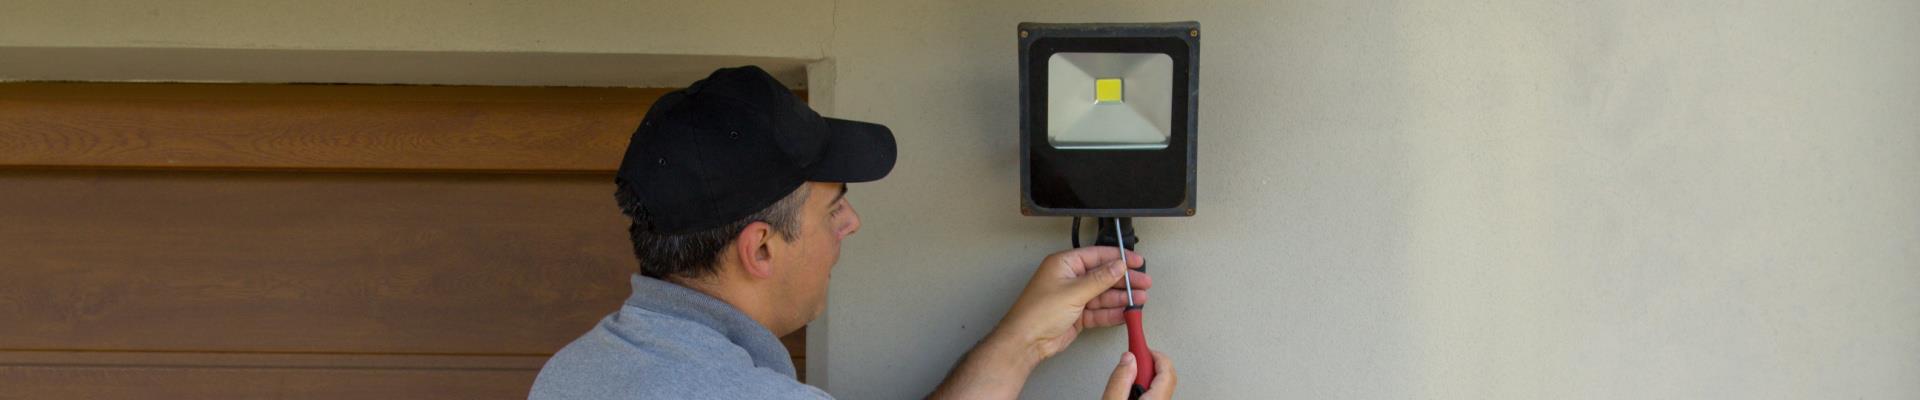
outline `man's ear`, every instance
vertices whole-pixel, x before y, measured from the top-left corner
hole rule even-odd
[[[747,276],[758,279],[764,279],[772,277],[773,271],[771,239],[774,232],[769,223],[756,221],[746,226],[735,238],[735,244],[736,256]]]

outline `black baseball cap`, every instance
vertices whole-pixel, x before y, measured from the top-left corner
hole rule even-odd
[[[639,202],[650,223],[640,229],[667,235],[687,233],[722,226],[764,209],[808,182],[865,182],[881,179],[891,171],[896,159],[896,142],[889,128],[879,124],[822,117],[756,65],[721,69],[684,89],[671,92],[657,100],[634,132],[616,176]]]

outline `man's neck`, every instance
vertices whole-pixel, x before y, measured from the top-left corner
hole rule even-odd
[[[767,305],[765,290],[748,287],[732,277],[723,274],[700,279],[671,279],[670,282],[696,291],[719,300],[735,308],[778,337],[791,333],[792,329],[786,329],[776,322],[775,314],[771,312],[774,308]]]

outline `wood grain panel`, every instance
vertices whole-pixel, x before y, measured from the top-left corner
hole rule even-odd
[[[260,352],[339,352],[425,354],[549,354],[616,308],[630,291],[625,277],[634,268],[622,218],[612,203],[608,176],[331,174],[105,171],[0,171],[0,296],[0,346],[11,349]]]
[[[273,353],[201,353],[102,351],[16,351],[0,350],[0,367],[17,367],[184,368],[258,368],[405,369],[506,370],[539,370],[544,364],[549,356],[373,354]]]
[[[444,170],[463,171],[606,172],[616,169],[630,134],[654,99],[672,89],[329,85],[76,83],[0,83],[0,167],[227,169]]]
[[[396,398],[503,399],[524,398],[547,356],[461,356],[437,355],[236,353],[104,352],[94,351],[0,351],[0,399],[9,398],[141,398]]]
[[[0,367],[0,381],[7,384],[0,392],[1,399],[525,399],[537,372],[528,370],[284,368],[92,367]]]
[[[0,322],[0,398],[521,398],[544,359],[616,307],[626,295],[633,261],[608,183],[632,126],[663,89],[182,84],[0,83]],[[804,372],[805,329],[782,339]]]

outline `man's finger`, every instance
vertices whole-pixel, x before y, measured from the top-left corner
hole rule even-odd
[[[1083,328],[1100,328],[1120,325],[1124,323],[1124,307],[1118,307],[1114,308],[1092,309],[1083,311],[1081,315],[1081,323]]]
[[[1084,274],[1073,281],[1067,293],[1076,302],[1072,304],[1088,304],[1099,295],[1107,290],[1118,282],[1123,281],[1127,273],[1121,268],[1121,264],[1116,260],[1114,262],[1090,269]]]
[[[1113,308],[1124,307],[1130,304],[1127,299],[1127,291],[1120,289],[1109,289],[1092,301],[1086,308],[1093,309]],[[1148,298],[1148,291],[1140,289],[1133,290],[1133,304],[1140,305],[1145,305]]]
[[[1125,400],[1130,393],[1131,385],[1135,378],[1137,365],[1132,354],[1128,352],[1123,354],[1119,364],[1111,375],[1102,396],[1103,400]]]
[[[1130,279],[1135,291],[1149,289],[1152,285],[1152,279],[1150,275],[1145,272],[1136,270],[1128,270],[1131,275]],[[1116,284],[1112,288],[1124,290],[1128,281],[1124,279]]]
[[[1169,358],[1161,352],[1152,350],[1155,372],[1154,379],[1149,384],[1151,389],[1141,398],[1164,399],[1170,399],[1172,392],[1176,389],[1178,382],[1178,377]]]
[[[1082,273],[1087,270],[1106,265],[1120,259],[1118,247],[1108,246],[1088,246],[1059,253],[1063,259],[1069,260],[1068,264],[1074,266],[1077,273]],[[1144,257],[1133,251],[1127,251],[1129,268],[1138,268],[1145,264]]]

